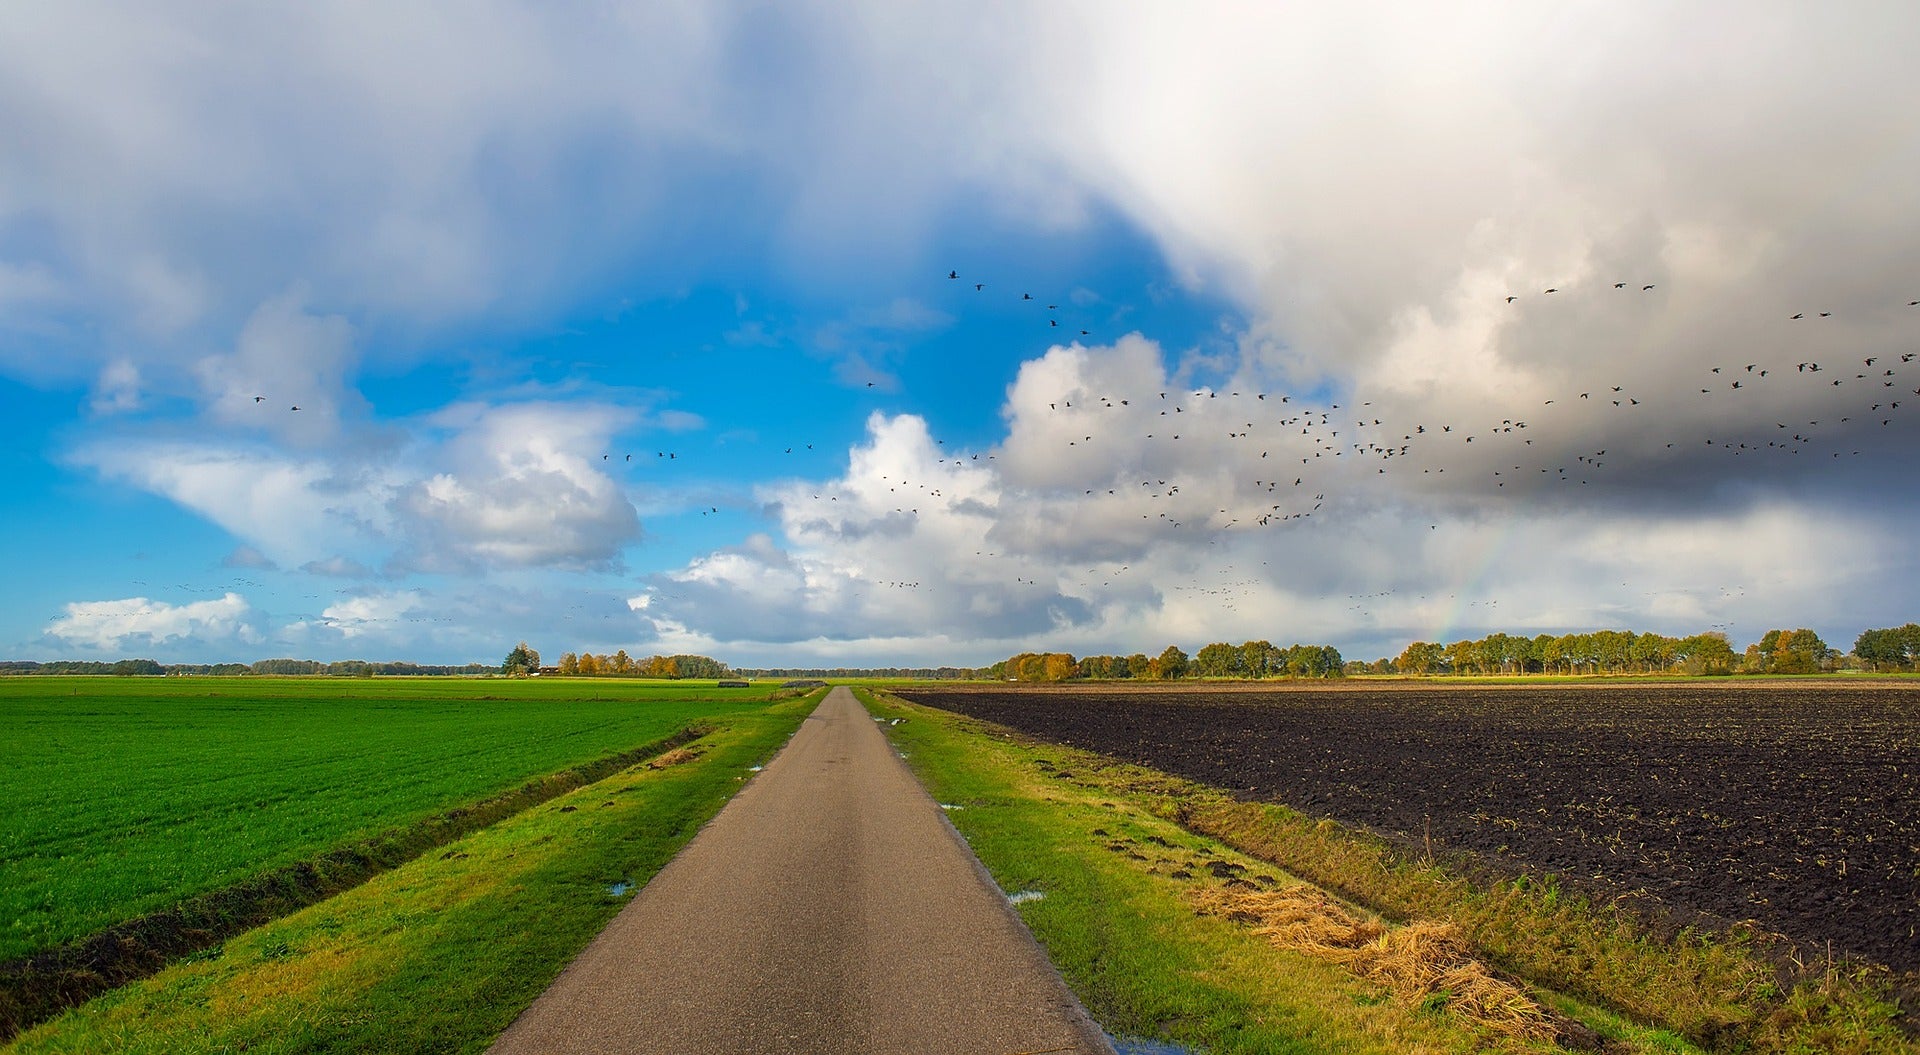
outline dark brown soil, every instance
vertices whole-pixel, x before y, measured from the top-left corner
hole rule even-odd
[[[898,695],[1389,835],[1409,845],[1463,850],[1519,870],[1556,873],[1599,890],[1643,892],[1677,915],[1751,921],[1794,940],[1905,971],[1920,970],[1920,690],[1714,684],[1483,690],[1346,687],[1309,691],[1187,692],[901,689]]]

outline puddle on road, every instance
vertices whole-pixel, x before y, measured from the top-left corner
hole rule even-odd
[[[1109,1033],[1104,1035],[1118,1055],[1201,1055],[1200,1051],[1170,1041],[1128,1037],[1118,1037]]]
[[[634,889],[634,885],[628,880],[620,880],[608,885],[606,889],[608,896],[616,898],[625,896]]]

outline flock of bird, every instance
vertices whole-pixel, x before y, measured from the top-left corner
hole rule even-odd
[[[1782,359],[1754,357],[1705,366],[1684,389],[1592,375],[1592,383],[1469,420],[1425,418],[1406,404],[1354,393],[1338,403],[1323,392],[1200,387],[1098,392],[1083,387],[1051,393],[1028,434],[1014,433],[998,448],[937,458],[941,470],[926,480],[882,473],[878,490],[856,495],[865,510],[878,500],[904,518],[966,499],[951,492],[956,470],[996,460],[1018,444],[1021,457],[1054,458],[1081,482],[1054,495],[1090,500],[1104,513],[1143,521],[1139,540],[1175,533],[1203,536],[1297,524],[1321,514],[1331,495],[1389,479],[1441,496],[1480,497],[1605,484],[1615,473],[1653,473],[1703,447],[1732,458],[1851,458],[1870,449],[1866,430],[1890,428],[1920,406],[1920,352],[1895,350],[1845,359],[1813,350]],[[1130,564],[1094,560],[1080,570],[1011,576],[1023,588],[1131,589],[1137,574]],[[1016,290],[1015,300],[1033,306],[1047,336],[1075,343],[1094,337],[1093,323],[1061,312],[1062,300]],[[1214,579],[1173,586],[1171,591],[1228,608],[1264,581],[1227,568]],[[1805,348],[1821,347],[1820,323],[1836,319],[1830,310],[1781,311],[1781,323],[1808,326]],[[601,462],[679,464],[680,451],[601,451]],[[950,270],[944,279],[977,297],[1002,296],[999,285]],[[863,485],[847,480],[810,493],[824,509]],[[868,585],[889,590],[931,590],[939,583],[877,577]],[[1610,288],[1629,298],[1663,289],[1658,283],[1617,281]],[[773,443],[786,456],[815,450],[815,442]],[[1572,290],[1554,285],[1532,296],[1563,302]],[[1508,292],[1502,302],[1513,309],[1529,296]],[[1355,595],[1356,610],[1372,606],[1369,596]],[[975,557],[1000,558],[998,550],[980,549]],[[1639,415],[1611,421],[1602,415]]]
[[[1890,428],[1920,405],[1920,352],[1894,351],[1840,362],[1827,353],[1706,365],[1691,388],[1600,379],[1498,414],[1466,420],[1422,419],[1355,394],[1343,403],[1311,393],[1207,387],[1099,392],[1083,387],[1051,393],[1039,431],[1082,480],[1076,495],[1118,515],[1145,520],[1147,537],[1176,532],[1216,540],[1228,532],[1296,524],[1322,514],[1330,494],[1393,478],[1441,496],[1476,498],[1605,484],[1617,473],[1656,473],[1702,447],[1729,458],[1854,458],[1871,450],[1869,430]],[[920,473],[929,480],[883,474],[884,494],[895,514],[914,518],[931,505],[957,502],[951,475]],[[1107,589],[1131,586],[1129,565],[1095,562],[1038,576],[1015,572],[1019,587]],[[1267,580],[1222,571],[1166,590],[1228,609]],[[1796,325],[1835,319],[1832,311],[1783,311],[1781,322]],[[998,457],[991,451],[938,458],[938,466],[958,468]],[[1019,291],[1018,300],[1044,306],[1049,330],[1058,328],[1058,305]],[[1655,292],[1659,284],[1619,282],[1610,287],[1628,294]],[[841,500],[830,488],[811,495],[822,504]],[[992,283],[970,281],[974,294],[986,295]],[[1539,297],[1565,296],[1569,289],[1549,286]],[[1195,443],[1206,449],[1185,456],[1176,452]],[[1000,558],[1001,551],[980,549],[975,557]],[[1044,447],[1026,447],[1023,456],[1044,455]],[[1816,326],[1804,346],[1821,345]],[[1503,296],[1507,306],[1522,302],[1518,293]],[[1610,422],[1608,414],[1642,416]],[[995,449],[1005,455],[1018,437]],[[1583,446],[1581,438],[1613,437]],[[966,281],[956,268],[946,280]]]

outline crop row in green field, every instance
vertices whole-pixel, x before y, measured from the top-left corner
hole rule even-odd
[[[0,680],[0,880],[0,962],[32,954],[207,891],[478,799],[538,776],[663,738],[680,729],[763,709],[775,686],[723,690],[704,684],[570,680],[180,678],[132,679],[45,677]]]

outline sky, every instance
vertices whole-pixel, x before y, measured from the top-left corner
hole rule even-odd
[[[738,666],[982,665],[1023,650],[1123,653],[1254,639],[1332,644],[1353,659],[1489,633],[1724,630],[1740,648],[1771,628],[1810,627],[1844,650],[1861,630],[1920,619],[1920,178],[1920,10],[1906,4],[906,4],[891,2],[547,5],[482,0],[404,5],[32,4],[0,24],[0,451],[0,544],[8,563],[0,659],[496,661],[523,638],[541,652],[705,653]]]

